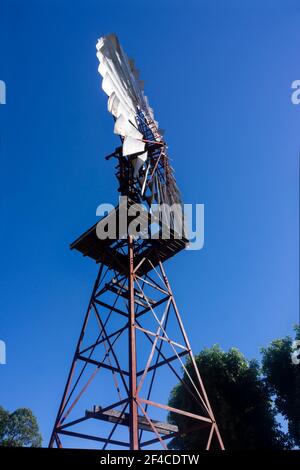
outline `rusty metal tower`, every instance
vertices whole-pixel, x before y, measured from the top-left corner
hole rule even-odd
[[[181,200],[167,152],[167,146],[143,91],[134,62],[128,59],[115,36],[110,35],[100,39],[97,45],[97,55],[100,62],[99,71],[103,78],[102,87],[109,97],[108,108],[115,118],[115,133],[120,135],[122,143],[107,159],[115,158],[120,193],[124,201],[71,244],[71,248],[94,260],[99,266],[98,272],[81,330],[50,440],[49,447],[63,447],[79,438],[81,447],[92,441],[103,448],[124,448],[136,450],[158,445],[164,449],[170,440],[180,435],[201,430],[203,437],[201,444],[205,449],[224,448],[217,424],[188,340],[163,263],[184,249],[188,243],[184,226]],[[172,386],[182,382],[194,404],[193,413],[186,409],[178,409],[166,404],[170,390],[166,390],[166,382]],[[158,233],[151,237],[152,203],[167,205],[175,204],[172,216],[167,219],[157,219]],[[99,227],[103,231],[125,208],[128,215],[127,224],[118,225],[115,237],[99,238]],[[139,223],[146,227],[147,236],[134,236],[129,227],[134,217],[130,211],[135,204],[140,204]],[[173,424],[175,414],[184,417],[184,426]],[[168,237],[160,236],[167,225]],[[186,358],[192,368],[186,369]]]

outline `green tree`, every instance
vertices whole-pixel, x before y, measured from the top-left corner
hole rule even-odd
[[[291,355],[293,351],[292,345],[293,341],[291,336],[284,337],[286,338],[274,340],[268,347],[261,350],[262,354],[262,370],[271,394],[273,395],[276,408],[279,413],[281,413],[288,423],[288,429],[290,438],[293,442],[293,446],[300,446],[300,364],[293,363],[291,359]],[[300,327],[295,325],[295,339],[300,341]]]
[[[37,421],[30,409],[24,408],[20,408],[11,413],[0,406],[0,445],[4,446],[21,447],[25,446],[32,447],[41,447],[42,439],[38,426]]]
[[[227,352],[223,351],[216,345],[211,348],[203,350],[195,359],[202,376],[226,449],[277,449],[290,448],[291,444],[287,437],[281,430],[276,418],[276,411],[272,404],[270,389],[261,376],[259,366],[256,361],[249,361],[234,347]],[[191,398],[190,394],[181,382],[172,390],[169,402],[170,406],[183,409],[195,413],[199,413],[198,405]],[[195,431],[173,439],[168,446],[173,449],[196,449],[203,446],[203,432]],[[170,413],[168,418],[171,423],[178,425],[179,429],[183,430],[195,425],[195,420],[178,414]],[[188,361],[187,370],[195,382],[196,380],[190,364]],[[186,372],[182,380],[188,384]]]

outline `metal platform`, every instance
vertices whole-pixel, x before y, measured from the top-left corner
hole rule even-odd
[[[97,263],[103,263],[110,268],[125,275],[128,270],[128,256],[123,247],[127,244],[127,230],[117,234],[117,239],[98,239],[96,228],[99,223],[106,226],[112,216],[111,212],[85,232],[70,245],[70,248],[79,251],[84,256],[91,258]],[[137,273],[141,275],[145,274],[158,264],[159,261],[163,262],[172,257],[179,252],[187,247],[189,241],[185,238],[178,238],[178,236],[172,229],[168,229],[170,233],[170,238],[166,239],[161,238],[153,239],[140,239],[138,251],[135,255],[135,266],[137,266]],[[119,206],[115,210],[116,217],[118,216]],[[146,212],[142,215],[146,218],[150,215]],[[143,259],[147,259],[148,263],[143,263]]]
[[[126,426],[129,426],[129,415],[130,414],[111,409],[112,410],[102,411],[100,407],[94,407],[94,411],[86,411],[86,418],[92,418],[108,422],[115,423]],[[150,420],[158,433],[165,436],[170,435],[173,433],[178,433],[178,426],[156,420]],[[147,420],[144,416],[138,415],[138,425],[139,429],[145,431],[154,432]]]

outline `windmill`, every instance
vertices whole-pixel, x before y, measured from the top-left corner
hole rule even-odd
[[[112,238],[99,238],[97,228],[106,226],[113,216],[121,212],[122,203],[73,242],[71,248],[94,260],[99,266],[96,278],[49,443],[50,447],[73,446],[79,440],[79,447],[94,442],[94,446],[105,448],[145,449],[158,446],[166,450],[169,440],[190,432],[201,431],[203,438],[199,444],[205,448],[224,448],[221,436],[186,334],[164,266],[165,261],[182,251],[188,244],[181,198],[175,179],[164,137],[143,90],[144,86],[133,60],[128,59],[116,36],[112,34],[99,39],[96,47],[103,90],[108,97],[108,110],[114,117],[114,133],[120,137],[120,145],[106,159],[115,159],[119,194],[124,198],[127,212],[137,203],[141,209],[139,221],[143,220],[150,235],[150,220],[157,221],[158,231],[155,236],[135,236],[130,232],[129,223]],[[187,409],[177,409],[167,404],[170,390],[165,384],[175,385],[179,381],[184,385],[194,404],[192,413]],[[153,205],[164,207],[161,219],[153,209]],[[172,205],[172,215],[163,212]],[[160,236],[167,226],[168,237]],[[184,417],[182,421],[173,420],[175,416]],[[186,367],[186,359],[190,360],[190,369]]]

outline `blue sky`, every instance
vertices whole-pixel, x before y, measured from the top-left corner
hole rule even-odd
[[[100,87],[95,45],[99,36],[116,31],[129,56],[134,57],[145,83],[145,89],[167,139],[177,178],[185,203],[205,203],[205,245],[203,250],[181,253],[166,266],[194,351],[218,342],[224,350],[236,345],[248,358],[259,357],[259,349],[275,338],[292,333],[292,325],[298,321],[298,199],[300,107],[291,103],[291,82],[300,78],[299,45],[300,5],[295,1],[113,1],[3,0],[0,9],[0,79],[7,83],[7,104],[0,107],[1,210],[0,337],[7,345],[7,365],[1,367],[0,405],[12,410],[21,406],[31,407],[38,418],[46,446],[96,271],[92,262],[69,250],[68,244],[96,221],[95,211],[99,203],[117,201],[116,186],[112,164],[103,159],[119,142],[112,132],[113,122],[106,109],[106,98]]]

